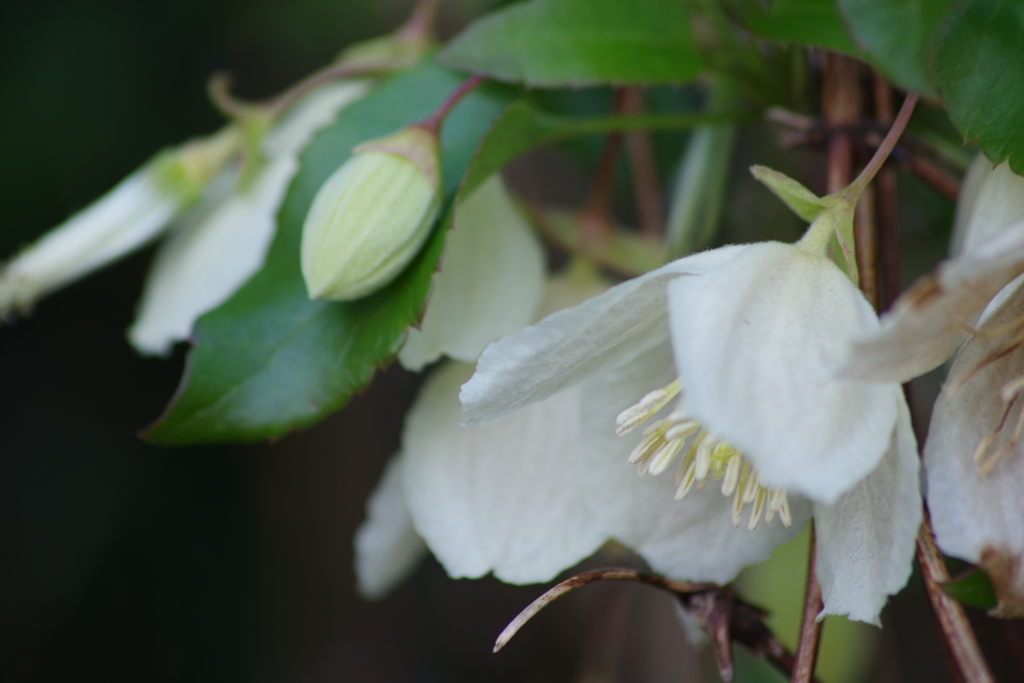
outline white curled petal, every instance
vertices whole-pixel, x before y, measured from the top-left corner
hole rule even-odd
[[[452,362],[429,377],[407,419],[403,440],[406,496],[417,530],[452,577],[478,577],[492,570],[499,579],[512,583],[544,582],[593,553],[606,540],[592,520],[584,502],[573,452],[577,446],[580,414],[579,392],[570,390],[479,431],[461,429],[457,389],[470,375],[473,366]]]
[[[669,313],[676,364],[686,387],[688,405],[699,420],[744,453],[758,471],[765,484],[830,504],[876,467],[887,450],[896,418],[896,395],[892,387],[831,379],[850,339],[878,329],[877,317],[862,295],[831,262],[790,245],[763,243],[753,245],[725,266],[696,277],[675,279],[669,286]]]
[[[231,194],[209,212],[200,212],[195,221],[182,226],[160,248],[147,278],[137,317],[128,334],[130,342],[142,353],[160,355],[167,354],[173,344],[189,337],[196,318],[225,301],[260,268],[275,230],[277,210],[289,183],[297,168],[295,157],[281,157],[267,165],[248,189]]]
[[[426,554],[427,549],[423,540],[415,531],[405,498],[403,483],[403,459],[399,453],[388,464],[380,482],[367,503],[367,517],[357,531],[354,539],[355,553],[355,568],[359,592],[368,599],[381,599],[406,578]]]
[[[747,531],[748,505],[739,528],[733,525],[731,511],[733,498],[721,495],[719,484],[712,482],[702,490],[691,490],[681,502],[674,499],[676,462],[659,476],[640,476],[635,465],[626,463],[630,453],[641,437],[637,432],[621,438],[615,435],[615,419],[618,413],[652,389],[665,385],[675,374],[668,343],[663,344],[627,365],[582,384],[585,420],[581,447],[578,452],[579,470],[586,487],[590,509],[607,534],[634,549],[644,557],[655,571],[679,580],[729,582],[745,567],[767,558],[775,547],[793,538],[810,516],[810,506],[802,499],[789,497],[793,524],[786,528],[777,517],[771,525],[763,521],[753,532]]]
[[[935,273],[924,276],[899,298],[890,312],[883,316],[881,331],[852,344],[840,375],[865,381],[902,382],[935,368],[950,357],[967,337],[966,326],[975,324],[991,299],[1024,271],[1024,220],[1006,227],[987,242],[939,265]]]
[[[814,509],[817,550],[816,573],[822,587],[824,607],[821,615],[837,614],[880,626],[879,615],[889,595],[893,595],[904,587],[911,573],[916,540],[922,519],[922,506],[920,488],[920,462],[906,401],[899,397],[899,416],[888,453],[877,468],[831,506],[815,504]]]
[[[513,203],[500,177],[496,175],[480,187],[458,208],[423,321],[419,329],[412,329],[399,357],[402,366],[416,371],[444,355],[467,362],[475,361],[488,344],[533,322],[544,288],[544,254],[537,240]]]
[[[953,394],[945,390],[936,401],[925,449],[928,503],[937,543],[944,553],[981,565],[992,579],[1000,600],[997,612],[1006,617],[1024,615],[1024,498],[1024,444],[1011,445],[1011,438],[1020,418],[1020,397],[1009,412],[1001,394],[1003,387],[1014,378],[1024,375],[1024,353],[1018,348],[981,369]],[[1015,332],[988,339],[971,339],[959,353],[950,371],[951,387],[988,356],[999,353]],[[1009,446],[1009,450],[986,475],[972,457],[982,440],[997,430],[1005,414],[1007,422],[985,452],[982,464]],[[1019,293],[989,320],[992,326],[1002,326],[1024,316],[1024,298]]]
[[[180,198],[160,187],[148,165],[129,176],[108,193],[27,248],[0,271],[0,315],[10,307],[27,307],[39,298],[142,246],[163,231],[181,207]]]
[[[747,247],[733,246],[700,253],[678,260],[649,273],[611,288],[604,293],[579,305],[554,314],[489,346],[479,360],[476,373],[460,392],[466,426],[476,428],[489,424],[530,404],[544,399],[591,376],[626,363],[661,343],[668,335],[665,310],[665,288],[668,282],[685,275],[703,273]]]

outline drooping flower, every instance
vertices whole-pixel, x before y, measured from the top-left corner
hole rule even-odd
[[[161,152],[98,200],[43,236],[0,269],[0,318],[11,310],[26,311],[40,298],[146,244],[166,229],[174,217],[199,199],[208,183],[221,169],[238,146],[238,133],[232,126],[216,134]]]
[[[1019,494],[1024,481],[1024,449],[1020,442],[1024,427],[1024,411],[1020,406],[1024,389],[1024,339],[1021,322],[1024,318],[1024,291],[1020,287],[1024,271],[1024,180],[1003,164],[995,167],[980,154],[966,178],[954,230],[953,257],[917,282],[884,318],[881,332],[852,345],[843,374],[873,380],[904,381],[945,361],[959,347],[945,387],[935,404],[924,452],[928,502],[937,543],[944,553],[981,565],[993,580],[1000,601],[996,613],[1002,616],[1024,615],[1024,533],[1019,522],[1024,516],[1024,502]]]
[[[581,481],[606,534],[641,552],[655,570],[680,579],[725,581],[787,539],[813,511],[819,531],[818,567],[825,598],[824,611],[874,623],[887,595],[899,590],[907,579],[921,512],[917,480],[918,462],[908,413],[897,385],[871,385],[833,377],[850,340],[878,329],[877,317],[862,295],[823,253],[832,225],[827,217],[815,223],[798,245],[766,243],[725,247],[690,256],[618,286],[589,301],[553,315],[488,347],[478,363],[476,374],[460,391],[468,427],[485,427],[574,388],[583,394]],[[657,484],[594,463],[629,460],[652,474],[675,466],[677,477]],[[636,444],[612,435],[616,413],[621,432],[661,413]],[[699,489],[713,477],[722,477],[726,497]],[[747,508],[750,533],[735,530]],[[773,525],[759,523],[769,511],[777,517]]]
[[[160,248],[148,276],[136,320],[128,332],[129,340],[141,353],[166,354],[174,343],[189,337],[196,318],[223,302],[260,267],[275,231],[277,213],[290,182],[298,169],[298,156],[315,132],[332,121],[338,112],[366,92],[366,82],[344,81],[321,87],[306,97],[269,131],[262,142],[256,173],[247,183],[241,183],[240,168],[234,167],[209,191],[204,201],[176,230]]]

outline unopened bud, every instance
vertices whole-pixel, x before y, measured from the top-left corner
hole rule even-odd
[[[304,223],[301,256],[302,269],[310,299],[353,300],[375,291],[394,279],[416,254],[430,232],[440,204],[441,186],[438,140],[436,134],[418,126],[410,126],[393,135],[364,143],[354,149],[352,157],[330,176],[317,193]]]

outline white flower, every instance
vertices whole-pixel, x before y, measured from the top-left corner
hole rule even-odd
[[[948,359],[967,338],[970,331],[985,311],[992,312],[1018,288],[1024,268],[1024,179],[1012,173],[1005,163],[993,169],[983,155],[978,155],[965,182],[954,228],[953,245],[954,258],[940,265],[935,272],[921,278],[897,300],[891,310],[882,317],[882,330],[851,344],[842,372],[844,376],[865,381],[903,382],[933,369]]]
[[[474,529],[486,531],[488,515],[501,516],[503,507],[500,495],[493,498],[491,507],[445,517],[453,508],[442,509],[438,515],[419,504],[436,491],[457,492],[467,478],[486,491],[517,467],[520,453],[509,450],[516,441],[488,439],[486,433],[461,430],[458,386],[472,373],[472,366],[452,361],[437,370],[422,389],[408,417],[403,438],[403,453],[396,455],[368,506],[368,518],[356,536],[357,572],[361,592],[369,597],[380,597],[405,576],[423,552],[423,536],[453,576],[478,576],[492,569],[514,579],[519,568],[501,563],[501,543],[516,543],[513,536],[490,534],[491,546],[483,542],[468,560],[448,552],[448,537],[466,539]],[[458,208],[420,330],[413,329],[399,357],[404,366],[417,371],[444,355],[457,359],[474,360],[488,343],[535,320],[544,290],[544,254],[532,232],[518,212],[499,177],[493,177],[476,190]],[[576,276],[561,280],[548,287],[545,306],[561,306],[567,298],[577,301],[595,292],[589,280],[581,286]],[[498,457],[493,461],[474,458],[483,448]],[[515,436],[532,434],[528,416]],[[533,526],[519,536],[528,542]],[[542,525],[543,511],[534,510],[535,517]],[[506,518],[505,528],[510,531],[514,518]],[[538,411],[537,417],[553,419]],[[472,507],[467,499],[463,510]]]
[[[583,390],[580,481],[605,533],[640,551],[657,571],[681,579],[725,581],[791,536],[813,509],[820,530],[818,564],[825,597],[825,612],[874,622],[886,598],[906,584],[920,517],[916,448],[903,399],[896,385],[872,385],[833,378],[850,339],[877,330],[877,317],[855,287],[823,254],[820,224],[798,246],[771,243],[726,247],[682,259],[492,344],[481,357],[475,375],[460,392],[467,426],[484,427],[575,386]],[[612,436],[614,416],[644,395],[642,402],[619,417],[620,433],[663,410],[669,414],[651,425],[630,458],[645,471],[663,471],[678,455],[677,478],[640,479],[627,471],[626,458],[635,443]],[[711,491],[694,491],[712,475],[721,476],[728,499]],[[747,526],[754,534],[733,529],[746,509],[751,510]],[[772,525],[758,523],[772,513],[783,519]],[[662,385],[664,394],[644,396]]]
[[[46,234],[0,270],[0,318],[12,309],[27,310],[41,297],[144,245],[162,232],[179,212],[197,200],[206,184],[221,168],[237,144],[237,135],[232,127],[218,134],[160,153],[98,200]]]
[[[275,231],[277,213],[288,186],[298,169],[298,155],[315,132],[332,121],[340,110],[363,95],[366,83],[349,81],[332,84],[320,88],[308,96],[268,133],[262,144],[263,164],[248,186],[236,187],[238,169],[209,189],[206,201],[180,225],[158,252],[146,283],[136,320],[129,331],[129,339],[141,353],[166,354],[174,343],[188,337],[198,316],[216,307],[228,298],[260,268]]]
[[[890,314],[883,318],[883,331],[852,346],[844,372],[848,376],[885,381],[904,381],[945,361],[960,346],[944,389],[936,401],[924,453],[929,511],[938,546],[946,553],[980,565],[991,577],[1000,600],[996,613],[1007,617],[1024,615],[1024,501],[1020,494],[1024,481],[1024,449],[1019,441],[1024,430],[1024,410],[1020,406],[1024,383],[1024,358],[1021,322],[1024,318],[1024,295],[1020,286],[1024,271],[1024,179],[1012,173],[1006,164],[995,167],[979,154],[966,179],[954,229],[953,258],[940,265],[935,273],[924,277],[899,299]]]

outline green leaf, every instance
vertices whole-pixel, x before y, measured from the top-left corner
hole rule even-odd
[[[1008,159],[1012,170],[1018,174],[1024,174],[1024,47],[1024,0],[981,0],[968,5],[953,15],[938,47],[936,80],[942,89],[950,118],[967,140],[977,141],[989,160],[996,164]]]
[[[439,61],[451,67],[488,75],[493,78],[536,86],[576,86],[605,83],[626,84],[681,83],[694,79],[701,66],[701,58],[695,46],[687,10],[680,0],[531,0],[495,12],[474,23],[451,41],[438,57]]]
[[[227,302],[199,319],[182,383],[162,419],[145,433],[147,440],[169,446],[204,442],[253,441],[279,437],[298,427],[310,425],[336,409],[369,383],[376,368],[388,364],[403,344],[407,328],[419,321],[444,243],[446,230],[436,229],[420,256],[390,285],[367,298],[352,302],[309,301],[298,263],[303,219],[320,185],[350,154],[352,147],[366,139],[380,136],[428,116],[461,81],[463,77],[430,64],[390,79],[360,101],[342,111],[335,123],[321,131],[307,148],[278,216],[279,229],[262,269]],[[485,86],[468,95],[449,116],[442,134],[445,191],[449,204],[483,134],[508,100],[507,94]]]
[[[780,42],[797,42],[820,47],[856,56],[858,52],[847,32],[842,19],[837,8],[832,0],[775,0],[767,13],[745,17],[745,24],[754,32]]]
[[[943,589],[956,600],[966,605],[986,609],[994,609],[997,605],[998,599],[993,585],[987,574],[979,568],[962,577],[943,585]]]
[[[927,63],[930,41],[942,18],[950,8],[953,0],[838,0],[839,6],[856,43],[866,54],[870,60],[888,79],[905,88],[922,93],[932,93],[927,68]]]

